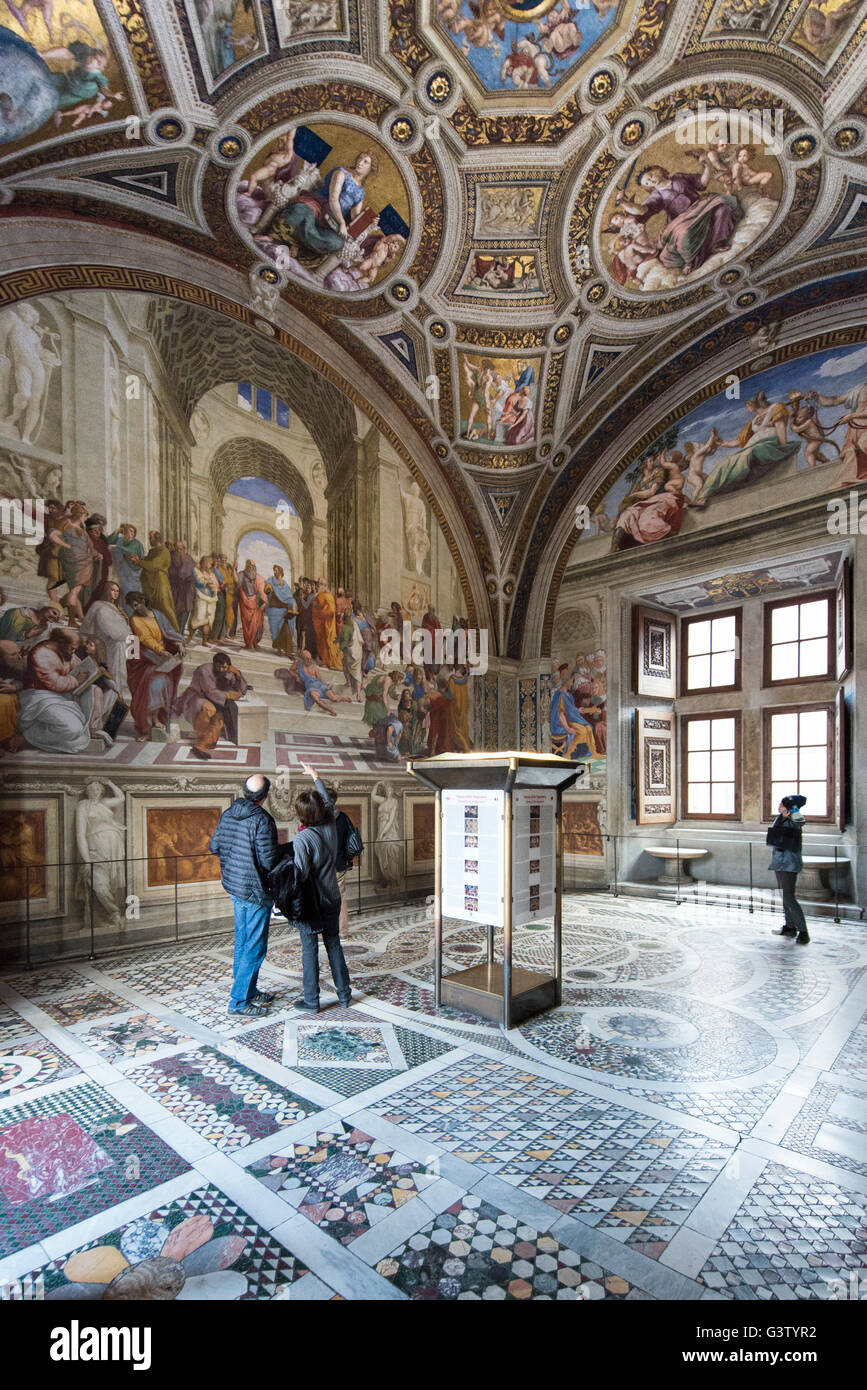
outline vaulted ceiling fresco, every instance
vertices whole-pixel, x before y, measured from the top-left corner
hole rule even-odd
[[[487,603],[501,655],[530,656],[546,650],[558,582],[580,533],[579,503],[601,518],[615,481],[670,424],[741,376],[862,338],[867,232],[867,4],[854,0],[424,0],[63,0],[0,0],[0,216],[3,220],[0,303],[58,290],[105,286],[167,296],[149,326],[182,365],[190,411],[246,330],[249,375],[266,382],[275,353],[295,355],[295,407],[331,469],[355,428],[351,401],[373,416],[416,474],[449,533],[472,613]],[[69,232],[67,257],[44,231],[49,218]]]

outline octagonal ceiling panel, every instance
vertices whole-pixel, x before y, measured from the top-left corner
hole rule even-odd
[[[522,98],[549,94],[558,95],[577,80],[600,50],[607,49],[623,36],[640,0],[581,0],[574,5],[565,0],[435,0],[436,16],[434,31],[441,42],[445,35],[446,52],[457,59],[464,73],[487,95],[519,92]],[[431,33],[429,25],[421,31]]]

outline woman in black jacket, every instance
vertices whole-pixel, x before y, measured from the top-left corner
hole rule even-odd
[[[767,833],[766,841],[772,848],[771,870],[775,872],[778,884],[782,892],[785,921],[782,927],[774,930],[774,934],[796,938],[798,944],[808,944],[810,939],[803,911],[795,896],[797,877],[803,866],[801,853],[803,817],[800,809],[806,802],[806,796],[797,794],[784,797],[780,803],[778,815]]]
[[[274,879],[278,905],[287,917],[299,928],[302,948],[303,997],[295,1001],[296,1008],[310,1012],[319,1011],[319,935],[323,938],[340,1004],[347,1007],[351,998],[351,983],[340,941],[339,926],[341,899],[336,872],[338,848],[334,808],[325,787],[312,767],[304,765],[303,771],[314,779],[314,786],[299,793],[294,804],[301,828],[290,846],[295,873],[288,871],[289,857],[279,866]]]

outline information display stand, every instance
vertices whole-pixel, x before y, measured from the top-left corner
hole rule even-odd
[[[435,843],[435,980],[437,1008],[446,1003],[498,1021],[508,1028],[562,1002],[562,793],[586,773],[586,766],[554,755],[497,752],[486,754],[442,754],[418,764],[408,761],[407,771],[436,792]],[[487,959],[483,964],[443,976],[442,915],[487,926]],[[513,928],[537,919],[554,916],[554,975],[513,966]],[[503,930],[502,963],[494,958],[495,929]]]

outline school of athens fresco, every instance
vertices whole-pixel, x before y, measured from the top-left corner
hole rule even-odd
[[[487,631],[493,657],[547,654],[557,594],[553,578],[529,635],[523,626],[537,573],[561,575],[569,547],[563,519],[585,504],[591,515],[578,540],[586,555],[678,538],[728,522],[738,490],[748,486],[755,507],[774,509],[784,476],[799,496],[844,489],[863,477],[859,350],[867,199],[867,115],[859,75],[867,45],[863,9],[849,0],[710,0],[696,8],[675,0],[438,0],[380,8],[354,0],[187,0],[165,12],[127,0],[0,0],[0,216],[8,230],[0,358],[0,426],[6,496],[51,498],[63,527],[99,516],[110,558],[121,523],[132,525],[146,561],[151,529],[239,582],[249,560],[270,586],[324,585],[336,612],[331,641],[293,630],[291,640],[317,646],[318,686],[300,690],[288,659],[285,695],[315,720],[346,723],[366,701],[336,659],[347,590],[377,623],[377,611],[435,632]],[[94,485],[67,465],[71,421],[59,402],[86,334],[54,320],[53,298],[80,290],[142,295],[125,328],[103,321],[97,417],[110,486]],[[124,341],[154,324],[161,350],[221,358],[221,374],[178,387],[176,402],[139,430]],[[242,407],[271,434],[261,446],[232,445],[172,493],[179,459],[210,447],[201,435],[202,396],[214,387],[249,390]],[[404,708],[403,749],[472,745],[497,722],[480,686],[471,686],[466,707],[435,736]],[[43,560],[3,536],[3,575],[18,606],[53,598]],[[133,437],[150,449],[153,486],[141,516],[127,504]],[[98,587],[124,577],[104,556],[105,572],[66,587],[65,617],[78,623]],[[306,396],[317,422],[303,465],[278,443]],[[377,717],[397,717],[394,696],[439,700],[433,660],[398,693],[392,677]],[[351,415],[359,438],[376,437],[387,484],[365,487],[366,450],[337,437]],[[388,497],[404,534],[398,547],[363,512]],[[225,344],[239,331],[259,366],[227,368]],[[215,628],[244,646],[241,606]],[[277,490],[264,498],[231,491],[245,477]],[[209,467],[231,518],[214,520]],[[65,238],[33,237],[61,217]],[[265,617],[262,642],[286,658]],[[270,417],[257,410],[257,392],[271,393]],[[198,337],[191,320],[207,310],[208,331]],[[274,363],[298,378],[294,397]],[[209,622],[185,633],[199,643]],[[94,710],[106,691],[87,689]],[[724,395],[734,372],[740,395]]]

